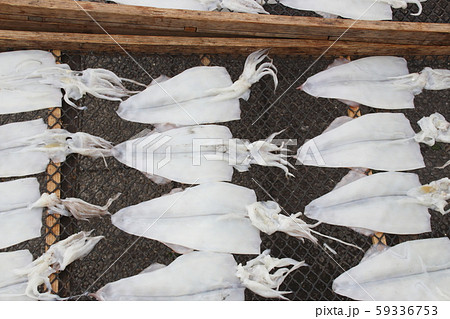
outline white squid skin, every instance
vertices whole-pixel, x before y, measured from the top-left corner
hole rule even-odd
[[[76,133],[69,133],[68,131],[60,129],[49,129],[42,119],[7,124],[0,126],[0,177],[25,176],[44,172],[50,160],[57,162],[61,162],[65,161],[67,155],[75,153],[96,158],[110,156],[112,145],[104,139],[80,132]]]
[[[159,264],[153,264],[138,275],[113,282],[106,285],[91,296],[102,301],[127,301],[136,300],[159,301],[179,301],[183,300],[196,301],[245,301],[244,292],[245,287],[260,295],[269,298],[276,298],[287,299],[284,295],[290,292],[278,290],[285,278],[293,271],[306,264],[289,258],[280,259],[269,256],[270,251],[266,250],[259,256],[243,265],[238,265],[231,254],[207,252],[192,252],[181,256],[167,266]]]
[[[267,50],[259,50],[249,55],[245,63],[244,70],[239,79],[233,83],[230,76],[225,68],[214,66],[201,66],[190,68],[171,78],[162,76],[154,80],[145,90],[121,103],[117,112],[121,118],[135,122],[151,124],[170,124],[181,126],[232,121],[240,119],[240,99],[248,100],[251,86],[266,75],[272,76],[276,87],[278,82],[276,75],[276,69],[271,62],[263,62],[267,57]]]
[[[267,139],[251,143],[245,140],[233,138],[229,129],[225,126],[211,125],[192,126],[170,129],[164,132],[153,131],[142,137],[129,140],[114,147],[111,143],[101,138],[83,132],[71,133],[62,129],[48,129],[42,119],[32,121],[12,123],[0,126],[0,177],[23,176],[44,172],[50,160],[57,162],[63,162],[69,154],[78,154],[95,158],[113,156],[119,161],[144,173],[162,177],[161,181],[168,179],[189,184],[197,184],[216,181],[231,181],[234,167],[240,171],[247,171],[252,164],[277,167],[283,169],[287,176],[292,176],[288,169],[291,165],[287,160],[287,150],[284,145],[278,146],[271,142],[278,133],[273,134]]]
[[[176,9],[191,10],[208,11],[216,9],[217,7],[218,0],[203,0],[205,1],[197,0],[166,0],[162,1],[156,0],[114,0],[115,3],[127,5],[153,7],[157,8]]]
[[[19,300],[17,301],[34,300],[26,296],[27,276],[18,273],[17,270],[26,266],[32,262],[33,258],[32,254],[27,250],[20,250],[18,251],[6,252],[0,253],[0,301],[8,301]]]
[[[82,71],[72,71],[67,64],[57,64],[55,59],[51,52],[35,50],[25,50],[0,53],[0,99],[2,103],[0,107],[0,114],[9,114],[37,110],[52,107],[62,107],[62,96],[69,105],[78,108],[71,99],[78,100],[88,93],[98,98],[117,101],[136,92],[127,90],[123,85],[123,81],[143,85],[137,82],[119,77],[110,71],[102,69],[89,69]],[[63,96],[61,88],[66,92]]]
[[[215,181],[231,181],[233,171],[233,167],[223,160],[223,150],[217,149],[218,145],[213,145],[207,149],[203,147],[201,155],[197,152],[193,152],[193,147],[194,141],[211,140],[221,145],[223,142],[232,138],[231,132],[225,126],[209,125],[203,125],[199,126],[178,128],[166,131],[162,133],[156,132],[152,132],[147,136],[127,141],[115,146],[112,151],[112,155],[118,160],[128,166],[137,169],[142,172],[160,176],[175,181],[188,184],[197,184]],[[193,165],[194,155],[201,159],[201,165]],[[205,160],[202,156],[218,156],[218,160]],[[166,154],[169,150],[170,155]]]
[[[41,236],[42,220],[42,208],[30,208],[29,206],[40,197],[39,184],[36,178],[28,178],[0,183],[0,249],[1,249]]]
[[[40,83],[34,79],[26,79],[27,75],[42,68],[56,67],[55,58],[50,52],[35,50],[28,51],[17,51],[0,53],[0,101],[2,101],[0,109],[0,114],[8,114],[17,113],[52,107],[61,107],[62,103],[62,94],[60,89],[56,88]]]
[[[112,220],[113,225],[128,233],[160,241],[171,247],[178,246],[176,250],[180,253],[180,247],[205,251],[210,251],[241,254],[259,254],[261,241],[258,229],[254,227],[247,217],[247,206],[257,201],[254,191],[247,188],[227,183],[220,182],[218,183],[208,183],[189,188],[184,191],[164,196],[123,209],[113,215]]]
[[[253,0],[166,0],[162,1],[158,0],[114,0],[114,2],[122,4],[131,5],[153,7],[159,8],[176,9],[207,11],[213,11],[221,9],[229,10],[237,12],[251,13],[255,14],[259,13],[268,14],[258,2]]]
[[[301,213],[294,214],[287,216],[281,213],[281,207],[274,201],[258,202],[254,191],[245,187],[223,182],[201,184],[184,190],[175,189],[167,195],[122,209],[111,217],[112,224],[127,233],[159,241],[178,253],[183,254],[196,250],[238,254],[259,254],[261,241],[259,231],[270,235],[276,232],[283,232],[302,241],[307,239],[318,245],[318,240],[314,235],[323,236],[353,247],[358,247],[320,233],[312,229],[317,225],[310,225],[298,217]]]
[[[144,173],[187,184],[197,184],[221,181],[231,181],[234,167],[241,172],[247,171],[252,164],[282,168],[286,175],[290,175],[288,168],[292,166],[287,160],[284,145],[278,146],[271,143],[273,139],[278,133],[272,134],[268,139],[251,143],[247,141],[233,138],[231,132],[227,127],[218,125],[199,125],[172,129],[162,132],[153,131],[145,136],[130,140],[117,145],[111,150],[111,154],[119,161]]]
[[[386,172],[388,173],[379,173],[364,177],[333,190],[308,204],[305,209],[305,216],[326,223],[365,230],[365,234],[380,232],[405,235],[410,234],[419,234],[431,231],[430,216],[427,208],[432,206],[426,204],[414,197],[409,195],[410,191],[422,186],[417,175],[412,173]]]
[[[45,171],[49,161],[48,157],[46,154],[39,152],[28,151],[28,141],[36,136],[40,136],[45,133],[47,126],[42,120],[36,120],[32,121],[13,123],[0,126],[0,177],[23,176],[39,173]]]
[[[119,301],[142,300],[153,300],[160,301],[171,300],[175,301],[184,300],[244,300],[244,288],[235,274],[236,262],[231,254],[224,254],[208,252],[193,252],[179,257],[169,265],[152,271],[147,271],[132,277],[122,279],[108,284],[92,295],[99,300],[107,301],[112,300]]]
[[[407,118],[402,113],[375,113],[365,115],[352,120],[346,117],[335,119],[340,125],[336,127],[333,123],[329,126],[334,128],[326,131],[320,135],[308,141],[298,149],[296,157],[301,164],[322,167],[362,167],[385,171],[406,171],[425,167],[419,144],[414,140],[415,134]]]
[[[384,300],[395,301],[399,300],[422,301],[450,300],[450,241],[448,237],[436,238],[410,241],[402,243],[366,258],[358,265],[347,271],[333,281],[333,291],[341,295],[346,296],[355,300],[378,301]]]
[[[375,56],[360,59],[332,67],[311,77],[299,88],[309,94],[316,97],[331,98],[350,101],[381,109],[405,109],[414,108],[414,97],[421,93],[423,89],[432,90],[450,89],[450,70],[425,68],[422,72],[409,74],[406,59],[390,56]]]

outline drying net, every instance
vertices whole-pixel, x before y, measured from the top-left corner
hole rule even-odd
[[[302,56],[294,57],[271,56],[278,70],[279,86],[274,94],[272,80],[266,77],[252,87],[251,98],[247,101],[241,101],[242,120],[225,123],[236,137],[254,140],[264,139],[274,132],[285,130],[278,138],[293,140],[290,147],[294,153],[298,146],[321,133],[336,117],[348,114],[347,106],[335,100],[317,99],[294,89],[310,76],[322,70],[332,62],[332,58],[323,58],[313,65],[315,57]],[[41,238],[11,247],[7,250],[29,249],[36,258],[45,251],[52,233],[61,240],[78,231],[95,229],[93,234],[106,236],[88,256],[75,262],[53,279],[58,282],[58,293],[63,297],[72,296],[95,291],[107,283],[137,274],[153,262],[169,264],[178,256],[159,242],[126,234],[112,225],[109,217],[83,222],[66,217],[56,218],[55,227],[47,220]],[[65,163],[55,169],[58,174],[43,174],[38,176],[42,192],[48,191],[49,180],[53,181],[62,198],[76,197],[101,206],[118,192],[123,194],[110,208],[111,212],[166,194],[173,188],[186,186],[174,182],[164,185],[156,185],[138,171],[127,167],[112,158],[96,160],[71,154]],[[341,273],[358,264],[363,256],[361,251],[326,240],[322,240],[337,251],[337,256],[308,241],[304,243],[281,232],[269,236],[262,234],[262,250],[270,248],[274,257],[289,257],[299,260],[305,260],[309,267],[303,267],[289,276],[279,289],[293,291],[288,297],[293,300],[344,300],[331,290],[332,281]],[[226,67],[234,81],[240,76],[246,56],[212,55],[133,55],[139,66],[126,55],[114,54],[63,52],[61,60],[75,70],[90,68],[106,68],[123,77],[146,83],[162,74],[173,76],[188,68],[206,64]],[[276,168],[253,166],[249,172],[233,174],[233,183],[255,189],[259,200],[276,200],[289,215],[301,211],[309,202],[330,191],[348,171],[347,169],[330,169],[295,165],[294,178],[286,178],[283,172]],[[60,121],[63,127],[72,132],[81,131],[102,137],[116,144],[129,139],[150,126],[124,121],[116,115],[117,102],[104,101],[89,96],[78,102],[88,108],[82,112],[64,104]],[[448,105],[450,90],[442,91],[425,91],[415,99],[416,109],[403,111],[411,122],[415,131],[420,130],[416,122],[423,116],[438,112],[449,118]],[[427,168],[415,171],[423,184],[448,176],[449,168],[442,170],[433,168],[443,164],[449,155],[448,145],[438,144],[432,147],[421,145]],[[449,236],[450,214],[444,216],[431,210],[433,232],[417,236],[402,236],[384,235],[388,244],[393,245],[410,239]],[[372,240],[347,228],[322,224],[316,230],[357,245],[366,250],[370,247]],[[434,68],[450,68],[449,57],[429,56],[425,57],[406,57],[410,72],[418,72],[426,66]],[[20,114],[0,116],[0,125],[12,122],[51,117],[48,110]],[[247,290],[246,300],[264,300]],[[254,256],[236,256],[237,262],[245,262]],[[363,106],[360,111],[364,114],[375,111]]]

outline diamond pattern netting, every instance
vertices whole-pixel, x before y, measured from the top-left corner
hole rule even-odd
[[[347,106],[334,100],[317,99],[294,89],[308,77],[324,69],[333,60],[326,58],[318,61],[301,79],[297,78],[314,61],[313,57],[275,57],[273,62],[279,70],[279,86],[274,94],[272,81],[266,77],[252,87],[251,98],[246,102],[241,100],[242,120],[226,123],[235,137],[244,138],[254,141],[268,137],[271,133],[285,129],[279,138],[292,138],[297,145],[290,146],[293,151],[307,140],[321,133],[334,118],[347,114]],[[72,296],[95,291],[107,283],[136,274],[154,262],[169,264],[177,255],[158,242],[129,235],[112,226],[109,217],[85,222],[63,217],[58,219],[61,225],[61,239],[79,231],[95,229],[94,234],[106,236],[85,259],[74,262],[65,272],[58,275],[61,296]],[[173,182],[166,185],[156,185],[139,172],[125,166],[113,159],[99,159],[95,160],[78,156],[70,156],[60,169],[63,178],[59,184],[62,197],[77,197],[95,204],[103,204],[118,192],[123,194],[109,209],[113,213],[125,207],[166,194],[173,188],[186,186]],[[273,256],[293,258],[306,261],[310,266],[301,268],[286,279],[281,289],[294,291],[289,297],[294,300],[345,300],[331,291],[332,281],[342,272],[359,263],[363,254],[358,250],[323,240],[337,251],[336,256],[309,242],[303,243],[284,234],[277,233],[271,236],[263,235],[262,249],[270,248]],[[301,211],[312,200],[330,191],[346,173],[348,169],[330,169],[295,165],[295,178],[286,178],[280,169],[254,166],[246,173],[234,172],[233,183],[255,189],[259,200],[270,200],[272,196],[289,214]],[[120,76],[146,83],[151,82],[144,68],[154,79],[161,74],[173,76],[190,67],[201,65],[201,61],[209,60],[212,64],[226,67],[234,81],[239,77],[246,57],[240,56],[212,55],[205,56],[197,55],[161,55],[133,56],[140,65],[136,65],[129,57],[116,54],[109,55],[93,53],[80,55],[75,52],[67,52],[62,54],[62,62],[67,63],[75,70],[81,70],[92,67],[109,69]],[[83,112],[66,106],[62,110],[62,126],[70,131],[81,131],[102,137],[116,144],[132,137],[149,126],[122,120],[114,113],[119,103],[100,100],[89,96],[78,103],[89,108]],[[403,111],[410,120],[414,129],[418,132],[417,120],[436,111],[449,118],[448,105],[450,91],[425,91],[415,99],[416,109]],[[449,147],[439,143],[434,147],[423,146],[422,151],[428,168],[417,171],[422,182],[426,183],[447,176],[449,170],[439,170],[433,168],[443,164],[448,157]],[[419,236],[398,236],[386,235],[387,242],[391,245],[410,239],[430,237],[449,236],[449,217],[431,211],[433,232]],[[315,229],[321,232],[358,245],[367,251],[372,240],[347,228],[323,224]],[[449,57],[430,57],[408,57],[410,72],[420,71],[425,66],[437,68],[449,68]],[[45,250],[45,240],[41,238],[12,247],[7,250],[30,249],[36,258]],[[0,124],[48,116],[49,111],[34,112],[0,117]],[[260,300],[264,299],[247,291],[247,300]],[[236,256],[237,262],[245,262],[253,256]],[[39,179],[44,193],[46,178],[43,174]],[[375,111],[367,107],[362,107],[362,114]],[[258,118],[273,102],[274,104],[265,114]]]

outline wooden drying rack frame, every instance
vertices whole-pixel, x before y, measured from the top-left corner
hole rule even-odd
[[[186,54],[198,53],[207,54],[246,54],[260,48],[272,48],[270,53],[280,55],[331,55],[450,55],[450,24],[380,21],[358,21],[343,19],[328,19],[309,17],[266,15],[220,12],[204,12],[184,10],[150,8],[68,0],[0,0],[0,48],[48,49],[61,48],[71,51],[96,51],[109,52],[126,50],[132,52]]]

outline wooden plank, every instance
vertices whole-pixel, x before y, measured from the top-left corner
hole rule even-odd
[[[0,29],[7,30],[33,31],[46,32],[56,32],[100,34],[105,32],[99,26],[91,21],[77,20],[71,20],[56,18],[45,18],[43,22],[37,21],[26,16],[8,15],[0,14]],[[125,29],[121,23],[102,22],[101,26],[110,33],[115,34],[146,35],[184,36],[201,37],[229,37],[230,35],[223,34],[215,32],[200,32],[194,27],[165,27],[154,25],[144,25],[140,26],[132,25],[128,25]],[[317,39],[328,40],[330,36],[326,35],[305,34],[301,38],[308,39]],[[242,34],[234,34],[233,37],[244,37],[259,36],[259,34],[254,32],[250,35]]]
[[[231,37],[242,36],[302,39],[302,38],[335,39],[346,32],[342,39],[370,43],[376,42],[381,43],[431,45],[450,45],[450,24],[417,23],[384,21],[357,21],[345,19],[327,19],[311,17],[296,17],[273,15],[258,15],[238,13],[214,12],[204,12],[184,10],[162,9],[66,0],[0,0],[0,12],[6,15],[24,15],[42,18],[43,24],[50,22],[55,19],[61,19],[60,24],[73,25],[72,32],[77,33],[84,32],[81,25],[88,26],[93,32],[100,33],[104,31],[90,18],[95,19],[100,25],[104,25],[107,32],[114,34],[142,34],[146,30],[157,28],[168,30],[184,30],[185,36],[191,36],[197,33],[202,34],[216,34],[227,35]],[[16,26],[18,30],[26,26],[27,22]],[[35,25],[35,31],[44,31],[39,26]]]
[[[154,36],[137,36],[115,35],[109,36],[105,34],[86,34],[18,31],[2,30],[0,34],[0,47],[4,49],[16,48],[31,49],[50,49],[54,47],[63,47],[67,50],[73,51],[123,52],[123,48],[129,52],[146,53],[191,54],[195,53],[202,54],[247,54],[261,48],[271,48],[271,53],[279,55],[300,55],[304,54],[318,56],[325,52],[327,56],[347,55],[450,55],[450,46],[430,46],[385,44],[339,41],[332,46],[333,41],[305,40],[299,41],[294,39],[236,38],[222,38]]]
[[[55,215],[50,214],[48,210],[46,210],[45,224],[46,228],[45,241],[46,245],[45,250],[47,251],[58,239],[58,237],[61,233],[61,227],[59,223],[59,219],[60,215],[55,214]],[[61,198],[61,191],[60,186],[61,182],[60,163],[56,163],[50,162],[46,169],[47,191],[49,193],[56,193],[57,197]],[[48,119],[48,127],[52,129],[61,129],[62,127],[61,119],[62,115],[61,108],[56,107],[50,109]],[[59,283],[55,274],[49,276],[53,292],[58,293],[59,289]],[[52,50],[52,51],[56,58],[61,56],[61,50]]]

